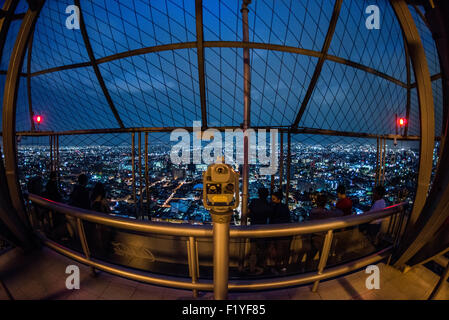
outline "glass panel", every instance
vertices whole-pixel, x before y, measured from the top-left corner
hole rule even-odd
[[[343,2],[338,23],[337,24],[334,36],[329,49],[329,54],[337,56],[354,61],[378,70],[406,83],[406,66],[404,50],[404,43],[401,30],[393,10],[386,0],[373,1],[349,0]],[[368,14],[364,13],[368,6],[374,4],[379,7],[380,15],[380,29],[376,29],[368,30],[365,25]]]
[[[59,66],[89,61],[82,36],[80,30],[71,30],[66,27],[66,21],[69,15],[65,13],[66,9],[69,5],[73,5],[73,1],[69,0],[63,0],[59,1],[46,1],[38,19],[36,24],[33,41],[32,60],[31,70],[34,72]]]
[[[261,50],[252,50],[251,83],[251,124],[255,126],[286,126],[290,125],[294,122],[308,87],[318,59],[301,55],[281,52]]]
[[[205,48],[205,76],[206,96],[208,116],[208,126],[239,126],[243,121],[243,60],[242,49],[224,48]]]
[[[122,119],[126,127],[155,127],[192,126],[192,121],[201,120],[201,110],[200,106],[196,49],[190,49],[169,51],[131,57],[101,64],[100,69],[103,75],[106,85]]]
[[[6,39],[2,54],[0,66],[0,70],[8,70],[9,62],[14,46],[16,39],[18,33],[20,28],[21,22],[21,20],[16,20],[11,22]]]
[[[118,125],[105,98],[94,72],[92,68],[80,68],[56,72],[38,76],[32,77],[31,81],[33,109],[34,114],[41,114],[43,119],[39,129],[59,131],[81,129],[110,128],[117,127]]]
[[[124,1],[112,1],[96,1],[92,3],[86,0],[81,4],[89,37],[95,54],[97,58],[140,48],[172,43],[196,41],[195,1],[177,1],[173,0],[157,1],[144,1],[140,0]]]
[[[406,89],[377,76],[360,70],[329,61],[325,61],[322,72],[299,126],[341,131],[362,132],[376,134],[394,134],[396,126],[395,114],[405,116],[406,102]]]

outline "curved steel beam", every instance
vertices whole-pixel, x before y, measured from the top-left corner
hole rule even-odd
[[[319,58],[321,57],[321,52],[312,50],[295,47],[264,43],[232,41],[204,41],[203,44],[204,48],[244,48],[268,50],[293,53]],[[184,42],[182,43],[178,43],[142,48],[120,53],[97,59],[96,62],[98,64],[105,63],[124,58],[162,51],[184,49],[197,48],[197,42]],[[393,77],[379,71],[375,69],[347,59],[331,55],[326,55],[326,59],[333,62],[346,65],[363,71],[380,77],[404,88],[407,88],[407,84]],[[39,71],[31,74],[32,77],[57,71],[78,68],[88,66],[92,64],[91,62],[85,62],[70,65],[54,67],[49,69]]]
[[[34,116],[32,105],[31,86],[31,79],[30,75],[31,71],[32,48],[33,44],[33,41],[34,29],[33,32],[30,37],[30,39],[28,45],[27,66],[27,93],[29,110],[30,122],[31,127],[31,131],[35,131]]]
[[[426,56],[420,36],[409,9],[404,0],[389,0],[394,11],[406,40],[408,50],[414,71],[417,87],[420,112],[420,126],[421,130],[420,151],[420,158],[418,178],[418,184],[414,204],[409,221],[408,230],[412,230],[425,204],[429,189],[432,167],[435,131],[434,130],[434,110],[432,90],[429,71]]]
[[[91,63],[103,93],[112,112],[120,127],[120,128],[124,128],[123,123],[108,91],[95,58],[91,44],[87,32],[79,0],[75,0],[75,4],[79,9],[79,16],[80,28],[86,49]]]
[[[411,77],[410,62],[410,58],[407,46],[406,40],[404,34],[402,34],[403,39],[404,43],[405,52],[406,68],[407,89],[406,100],[406,122],[404,130],[404,136],[408,136],[410,110],[411,108]],[[396,122],[396,127],[397,129],[398,125]]]
[[[448,131],[449,113],[444,111],[443,118],[443,128],[440,158],[437,171],[430,191],[426,202],[421,214],[415,224],[414,228],[410,231],[405,239],[400,252],[397,253],[398,259],[395,264],[398,268],[408,264],[420,263],[420,259],[425,258],[427,255],[432,254],[432,250],[438,248],[438,242],[442,239],[437,237],[448,230],[439,230],[443,224],[449,217],[449,146],[446,140]],[[449,42],[448,38],[449,26],[446,18],[449,11],[449,5],[443,2],[438,4],[436,8],[430,9],[426,12],[432,33],[435,39],[443,75],[443,99],[445,110],[448,105],[447,95],[449,70]]]
[[[342,0],[336,0],[334,4],[333,12],[323,46],[322,45],[321,55],[318,61],[313,74],[308,88],[304,98],[294,122],[291,127],[297,127],[300,122],[302,117],[309,102],[316,85],[320,76],[324,62],[325,62],[327,53],[331,43],[335,29],[339,16],[342,3]]]
[[[3,141],[4,149],[6,178],[13,206],[24,223],[29,226],[28,220],[25,213],[22,195],[17,173],[16,133],[15,131],[17,96],[19,87],[20,73],[22,69],[24,59],[27,48],[28,42],[33,31],[41,9],[45,1],[41,0],[36,11],[28,10],[24,17],[19,31],[17,35],[14,47],[10,58],[8,70],[6,77],[3,101]]]

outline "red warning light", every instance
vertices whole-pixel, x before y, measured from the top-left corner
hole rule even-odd
[[[39,125],[42,121],[42,116],[39,115],[35,117],[35,120]]]
[[[404,118],[399,118],[398,121],[399,126],[401,127],[405,126],[406,122],[406,119]]]

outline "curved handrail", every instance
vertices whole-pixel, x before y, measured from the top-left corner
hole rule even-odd
[[[232,226],[230,230],[230,238],[260,238],[286,236],[315,233],[344,228],[371,222],[375,220],[385,218],[403,209],[406,203],[400,203],[381,210],[369,211],[359,215],[354,215],[306,222],[269,225],[238,226]],[[212,226],[202,226],[175,224],[163,222],[137,221],[125,218],[115,217],[105,214],[89,210],[74,207],[43,198],[34,194],[27,194],[28,199],[34,203],[55,211],[72,216],[79,219],[122,229],[152,233],[177,236],[196,237],[212,237],[213,233]]]
[[[210,281],[198,280],[197,276],[191,276],[191,280],[140,272],[91,258],[87,246],[81,220],[128,230],[167,235],[189,237],[188,248],[192,248],[188,258],[189,270],[198,270],[198,254],[195,245],[195,237],[213,237],[212,226],[181,225],[161,222],[135,221],[119,217],[113,217],[106,214],[74,207],[49,200],[33,194],[25,194],[26,198],[33,203],[62,214],[67,214],[77,219],[81,243],[83,247],[84,257],[80,254],[62,246],[56,242],[46,238],[44,234],[37,234],[47,246],[75,260],[107,272],[135,280],[153,284],[193,290],[195,297],[198,290],[213,290],[213,285]],[[273,237],[306,234],[327,231],[317,272],[313,272],[285,277],[260,280],[234,280],[229,282],[228,290],[258,290],[271,289],[304,284],[313,282],[314,286],[312,290],[316,290],[319,281],[344,274],[366,265],[378,262],[390,255],[394,244],[378,252],[349,263],[326,269],[327,260],[334,230],[371,222],[375,220],[386,218],[398,213],[402,216],[406,203],[401,203],[381,210],[369,211],[360,215],[332,218],[324,220],[285,224],[244,226],[230,228],[230,238],[252,238]],[[401,222],[398,228],[401,229]]]

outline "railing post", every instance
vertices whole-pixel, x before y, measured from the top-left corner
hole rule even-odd
[[[230,221],[232,214],[232,210],[225,213],[218,213],[210,211],[213,223],[213,273],[214,295],[215,300],[223,300],[227,299],[228,291],[229,258]]]
[[[449,261],[446,267],[437,284],[432,292],[429,297],[428,300],[434,300],[441,290],[444,284],[445,282],[446,284],[448,277],[449,279]]]
[[[143,182],[142,173],[142,136],[140,131],[138,134],[138,160],[139,182],[139,201],[138,218],[142,218],[142,213],[143,199],[142,195],[143,191],[142,186]]]
[[[135,177],[136,179],[135,172],[135,134],[133,131],[131,135],[132,143],[131,141],[132,145],[131,155],[132,159],[131,158],[132,164],[132,185],[133,197],[134,207],[136,204],[136,184]]]
[[[148,155],[148,132],[145,132],[145,179],[145,183],[146,203],[146,207],[145,205],[146,210],[145,214],[148,218],[149,220],[149,211],[150,207],[149,200],[149,174]]]
[[[85,234],[84,227],[80,218],[77,218],[77,227],[80,240],[82,246],[83,252],[87,260],[90,260],[91,254],[88,245],[87,240]],[[96,274],[95,268],[91,266],[91,270],[93,275],[95,276]]]
[[[196,284],[198,281],[199,271],[198,256],[196,244],[196,239],[193,237],[189,237],[189,239],[187,242],[188,261],[189,267],[189,272],[192,279],[192,284]],[[197,289],[193,289],[193,294],[194,298],[198,298],[198,291]]]
[[[330,251],[331,246],[333,237],[333,230],[329,230],[326,235],[323,245],[322,251],[318,267],[318,275],[322,274],[327,263],[328,258]],[[319,283],[319,279],[315,281],[313,286],[312,288],[312,292],[316,292],[318,288]]]

